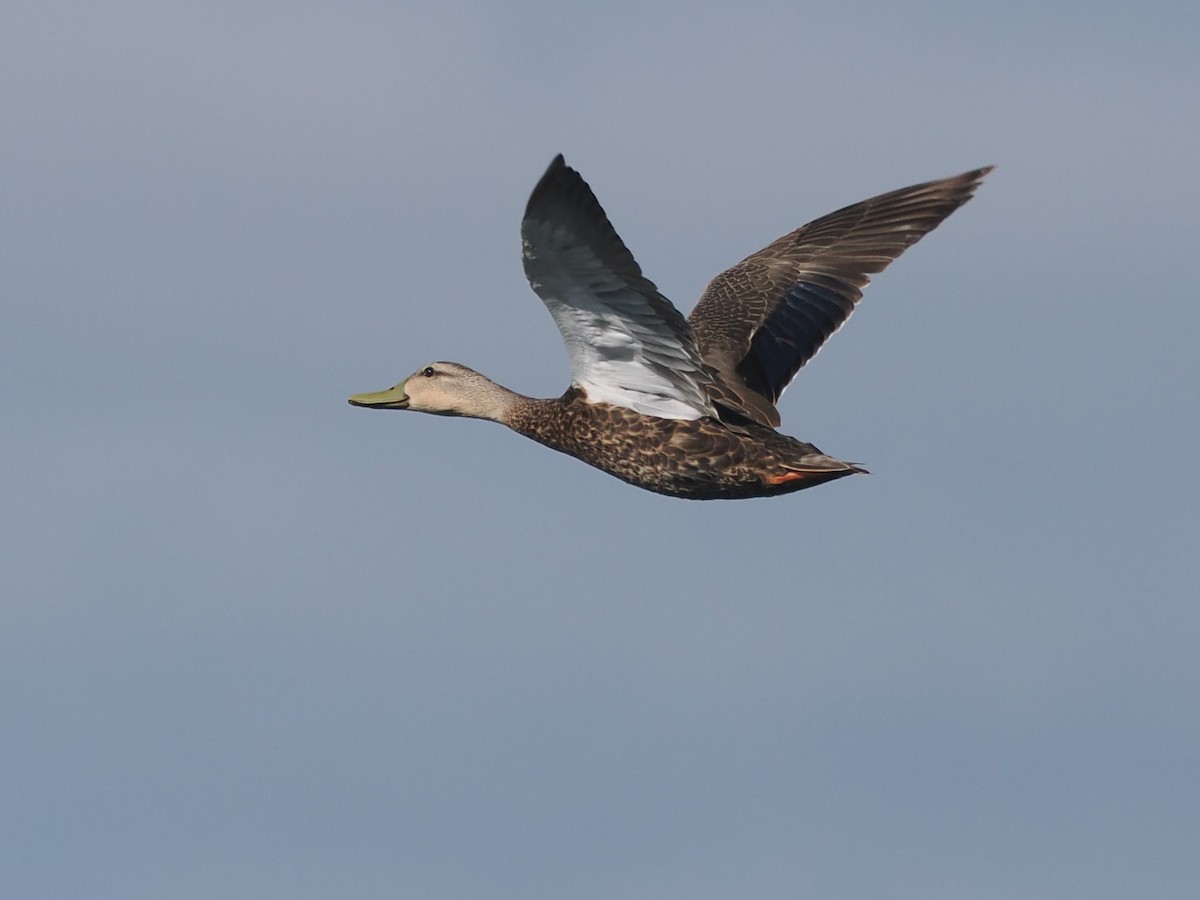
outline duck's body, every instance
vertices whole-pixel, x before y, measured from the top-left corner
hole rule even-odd
[[[821,454],[815,447],[763,426],[748,424],[734,428],[712,417],[686,420],[648,416],[609,403],[589,403],[580,391],[571,388],[562,398],[522,402],[502,422],[519,433],[590,464],[633,485],[658,493],[689,499],[735,499],[787,493],[864,470]]]
[[[835,212],[784,237],[715,278],[687,321],[644,277],[583,180],[559,156],[532,194],[521,229],[526,275],[558,323],[572,363],[573,384],[560,399],[534,399],[515,393],[458,363],[431,363],[389,391],[352,396],[352,405],[488,418],[643,489],[688,499],[734,499],[787,493],[866,470],[822,454],[816,447],[779,433],[775,402],[795,373],[849,316],[869,279],[969,198],[988,168],[890,193]]]

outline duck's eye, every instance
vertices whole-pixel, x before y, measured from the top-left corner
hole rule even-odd
[[[434,376],[435,372],[434,367],[426,367],[422,372],[423,377],[430,377]]]

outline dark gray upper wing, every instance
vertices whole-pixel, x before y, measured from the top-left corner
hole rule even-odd
[[[713,279],[689,318],[700,354],[720,378],[717,402],[754,421],[774,428],[781,422],[774,404],[798,370],[814,356],[826,339],[848,319],[869,280],[969,199],[991,166],[949,178],[900,189],[844,208],[812,222],[779,239]]]

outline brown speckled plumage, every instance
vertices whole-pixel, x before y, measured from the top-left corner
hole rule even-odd
[[[733,429],[716,419],[676,420],[647,416],[611,404],[589,404],[578,390],[571,389],[563,397],[550,400],[526,399],[501,421],[510,428],[549,447],[575,457],[633,485],[662,494],[690,499],[734,499],[787,493],[865,470],[822,455],[815,447],[756,424]],[[772,477],[786,479],[773,484],[766,480]]]
[[[866,470],[822,454],[816,447],[777,432],[776,400],[793,376],[852,313],[870,279],[972,196],[987,168],[885,194],[827,215],[777,240],[716,277],[686,321],[642,272],[584,181],[560,156],[552,163],[531,196],[522,226],[523,254],[528,281],[556,319],[571,359],[573,384],[561,398],[542,400],[521,396],[456,363],[433,363],[389,391],[350,398],[354,405],[488,418],[643,489],[688,499],[735,499],[788,493]]]

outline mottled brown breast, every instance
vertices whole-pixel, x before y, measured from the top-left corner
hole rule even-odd
[[[545,445],[575,457],[629,483],[659,493],[694,499],[709,499],[766,496],[789,492],[853,472],[854,468],[812,470],[803,460],[820,454],[815,447],[758,425],[732,429],[715,419],[679,420],[645,416],[618,406],[588,403],[577,390],[572,390],[557,400],[530,401],[506,425]]]

